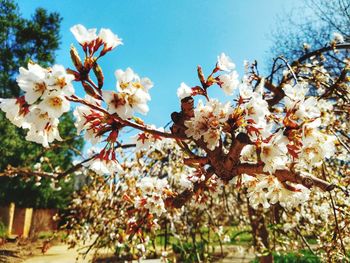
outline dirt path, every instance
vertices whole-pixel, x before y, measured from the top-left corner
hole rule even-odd
[[[92,253],[84,259],[80,258],[76,260],[78,253],[76,249],[68,249],[68,245],[60,244],[59,245],[55,245],[50,248],[44,255],[35,256],[24,261],[24,263],[76,263],[74,262],[83,263],[88,263],[92,258]],[[254,255],[250,253],[244,253],[239,255],[236,253],[230,253],[226,258],[217,262],[224,263],[247,263],[254,259]],[[153,260],[143,260],[140,262],[149,263],[159,263],[161,262],[158,258]],[[136,260],[132,262],[137,262]]]
[[[68,245],[56,245],[52,247],[43,255],[33,257],[24,261],[24,263],[73,263],[77,262],[82,263],[89,262],[89,260],[93,256],[89,255],[84,259],[80,257],[78,261],[76,261],[77,255],[78,257],[78,252],[74,249],[68,249]]]

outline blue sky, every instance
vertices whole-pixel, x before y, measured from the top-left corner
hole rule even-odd
[[[63,18],[61,31],[62,41],[61,47],[57,54],[56,62],[70,68],[69,49],[72,42],[79,47],[69,30],[72,25],[80,23],[89,28],[109,28],[123,39],[124,45],[119,47],[103,58],[101,63],[106,79],[105,87],[111,89],[115,87],[114,71],[119,68],[123,69],[130,67],[141,76],[148,76],[155,84],[151,91],[150,113],[144,118],[146,122],[162,126],[169,122],[171,112],[179,110],[179,104],[175,93],[182,80],[191,86],[197,85],[196,69],[197,65],[201,65],[207,74],[215,64],[217,55],[223,52],[231,56],[237,66],[239,72],[243,72],[243,60],[258,60],[262,70],[271,44],[269,35],[276,27],[277,15],[294,8],[302,3],[302,0],[219,0],[215,1],[203,0],[133,0],[99,1],[93,0],[77,1],[61,0],[57,1],[47,0],[18,0],[21,12],[25,17],[29,17],[37,7],[43,7],[51,11],[58,11]],[[228,100],[218,88],[212,94]],[[78,84],[75,89],[81,89]]]

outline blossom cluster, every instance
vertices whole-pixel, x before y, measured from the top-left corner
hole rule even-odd
[[[221,138],[222,130],[229,116],[229,113],[231,109],[229,103],[224,104],[224,105],[215,99],[210,100],[204,105],[202,101],[199,102],[194,112],[194,117],[191,119],[185,122],[186,127],[189,127],[186,130],[186,135],[196,140],[203,138],[209,150],[214,150],[219,144],[219,139]]]
[[[105,53],[113,49],[118,46],[123,44],[121,39],[116,35],[109,29],[102,28],[97,36],[97,29],[95,28],[90,29],[86,29],[82,24],[77,24],[70,29],[76,39],[83,47],[85,51],[88,50],[92,53],[99,49],[100,45],[105,45],[100,55],[101,57]]]
[[[125,259],[133,253],[134,258],[146,257],[152,250],[150,241],[163,234],[159,229],[168,228],[168,235],[172,235],[176,241],[183,242],[188,235],[194,231],[201,233],[202,226],[210,229],[213,233],[211,239],[215,242],[231,242],[230,234],[222,225],[231,223],[229,217],[223,214],[222,201],[225,193],[231,193],[227,201],[227,207],[235,217],[241,221],[247,220],[237,207],[236,197],[231,190],[234,184],[214,186],[214,180],[206,185],[212,186],[210,194],[206,191],[196,196],[196,200],[179,209],[173,209],[166,205],[166,200],[173,195],[186,189],[191,189],[194,183],[203,181],[203,175],[196,173],[195,169],[185,166],[182,162],[184,154],[179,146],[172,140],[163,140],[160,148],[153,147],[141,149],[138,157],[122,158],[121,164],[124,168],[124,172],[120,172],[116,184],[111,177],[104,179],[90,173],[92,183],[84,187],[75,197],[70,206],[70,214],[67,229],[69,233],[67,241],[72,247],[82,240],[92,240],[97,234],[100,238],[94,245],[94,249],[101,247],[117,247],[116,253],[120,257]],[[163,258],[169,257],[169,247],[161,252]],[[204,203],[211,203],[210,208]],[[103,206],[103,211],[99,210]],[[202,204],[198,205],[199,200]]]
[[[28,63],[28,69],[21,68],[17,81],[24,95],[17,99],[2,99],[0,107],[15,125],[29,130],[26,139],[40,143],[47,147],[56,139],[61,140],[58,130],[59,117],[70,109],[70,101],[80,103],[74,110],[78,135],[84,131],[84,138],[93,144],[104,145],[101,149],[91,153],[85,164],[94,172],[101,176],[107,175],[116,181],[110,184],[110,196],[116,195],[127,202],[128,210],[123,215],[123,223],[127,225],[127,232],[130,236],[139,232],[142,224],[152,229],[157,223],[155,217],[164,216],[167,206],[181,207],[183,202],[189,201],[201,208],[205,207],[210,199],[221,194],[220,190],[231,181],[246,193],[252,208],[268,208],[276,203],[290,210],[303,204],[308,200],[315,173],[320,169],[324,162],[335,154],[337,139],[326,129],[329,123],[328,116],[335,106],[326,98],[327,92],[318,88],[324,82],[336,82],[317,59],[311,59],[310,65],[296,66],[286,66],[280,81],[275,85],[272,77],[264,79],[255,70],[256,65],[246,65],[245,75],[240,79],[232,59],[223,53],[218,56],[217,61],[210,75],[206,77],[198,66],[199,85],[191,87],[182,82],[177,91],[181,104],[181,112],[174,112],[171,117],[173,122],[170,132],[152,125],[146,125],[136,114],[147,114],[152,82],[148,77],[141,77],[130,68],[115,70],[116,86],[114,90],[103,89],[104,76],[98,62],[106,53],[123,43],[110,29],[103,29],[97,34],[95,29],[87,29],[79,24],[70,29],[83,49],[85,57],[82,62],[78,53],[72,46],[71,55],[75,69],[66,70],[63,66],[56,65],[46,70],[35,63]],[[134,162],[119,164],[122,146],[120,134],[125,127],[131,127],[141,131],[130,140],[136,147],[136,156],[145,156]],[[222,102],[209,96],[209,89],[219,88],[226,94],[227,102]],[[80,99],[74,92],[72,80],[80,81],[87,95]],[[91,198],[101,203],[110,197],[103,192],[96,191]],[[107,215],[101,215],[99,227],[104,230],[103,221],[111,228]],[[84,229],[88,236],[94,232],[89,224]],[[109,239],[125,240],[124,236],[119,233]],[[140,251],[145,242],[140,233]],[[90,72],[94,73],[97,85],[90,76]],[[163,157],[149,162],[157,154]],[[336,43],[342,41],[339,36],[335,36]],[[179,158],[173,156],[180,152],[184,154]],[[314,95],[315,88],[317,95],[323,94],[321,99]],[[201,95],[205,100],[194,100]],[[182,202],[176,203],[176,198],[180,198]]]
[[[159,216],[166,211],[163,199],[163,194],[167,187],[167,180],[163,179],[164,180],[153,177],[144,177],[138,182],[136,186],[140,189],[141,193],[141,197],[135,198],[135,208],[145,208],[149,210],[153,215],[153,213]]]
[[[335,136],[325,133],[323,129],[327,124],[326,112],[330,112],[333,107],[331,102],[310,96],[310,87],[307,82],[301,80],[297,81],[292,79],[283,85],[284,96],[279,105],[272,107],[268,102],[265,80],[261,79],[256,86],[251,77],[248,73],[241,82],[232,81],[231,85],[235,103],[228,102],[224,104],[214,99],[209,98],[205,104],[200,100],[193,111],[193,116],[185,121],[185,132],[188,137],[202,145],[201,140],[209,151],[222,147],[223,141],[242,132],[249,136],[250,143],[243,148],[241,162],[264,166],[262,172],[254,174],[248,174],[255,178],[249,185],[250,198],[255,207],[260,204],[266,207],[277,202],[287,205],[286,200],[295,194],[294,202],[289,203],[288,206],[306,201],[309,192],[301,185],[289,186],[273,175],[278,170],[292,171],[302,173],[311,172],[322,164],[325,159],[331,157],[336,151],[335,146],[336,140]],[[205,84],[210,86],[216,83],[222,88],[221,75],[214,78],[213,74],[217,72],[217,68],[228,70],[234,68],[230,58],[223,54],[218,59],[217,65]],[[183,84],[178,91],[178,95],[194,96],[185,90]]]
[[[74,90],[72,83],[74,76],[66,73],[65,67],[59,65],[55,65],[51,68],[46,69],[37,64],[29,62],[28,69],[21,67],[17,78],[17,82],[19,86],[24,93],[24,95],[16,99],[1,99],[0,108],[6,113],[6,117],[14,124],[18,127],[29,129],[25,140],[39,143],[46,147],[55,140],[61,140],[58,129],[59,117],[64,113],[69,111],[70,107],[70,102],[65,98],[74,94]]]
[[[117,80],[116,88],[118,92],[112,91],[103,91],[103,98],[108,106],[108,112],[112,114],[117,113],[120,118],[126,119],[130,118],[134,116],[135,112],[146,114],[149,110],[147,103],[150,100],[149,89],[153,87],[153,84],[149,78],[140,78],[131,68],[127,68],[125,71],[121,70],[116,70],[115,75],[118,81]]]
[[[261,205],[266,209],[275,204],[279,203],[283,208],[289,209],[297,206],[306,202],[309,198],[310,190],[305,187],[301,185],[296,185],[295,189],[291,190],[287,189],[276,177],[269,175],[260,175],[255,177],[243,174],[242,179],[242,183],[247,189],[247,195],[249,199],[251,206],[256,209]]]

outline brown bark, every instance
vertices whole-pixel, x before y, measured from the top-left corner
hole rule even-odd
[[[268,263],[273,262],[273,257],[270,249],[269,238],[269,234],[267,229],[266,226],[264,217],[263,212],[258,209],[256,210],[252,208],[249,204],[249,200],[248,203],[248,212],[251,226],[252,230],[253,242],[255,248],[259,254],[263,254],[260,256],[258,256],[259,260],[260,263]]]

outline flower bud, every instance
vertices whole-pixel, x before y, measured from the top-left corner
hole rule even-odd
[[[93,88],[92,86],[91,86],[87,83],[83,81],[82,84],[86,93],[92,97],[99,100],[102,100],[101,96],[98,94],[96,92]]]
[[[104,76],[101,68],[96,62],[93,67],[93,70],[98,82],[98,87],[101,89],[103,86],[104,80]]]
[[[77,50],[76,49],[72,44],[71,46],[70,53],[72,61],[76,69],[77,69],[80,73],[83,68],[82,63]]]

